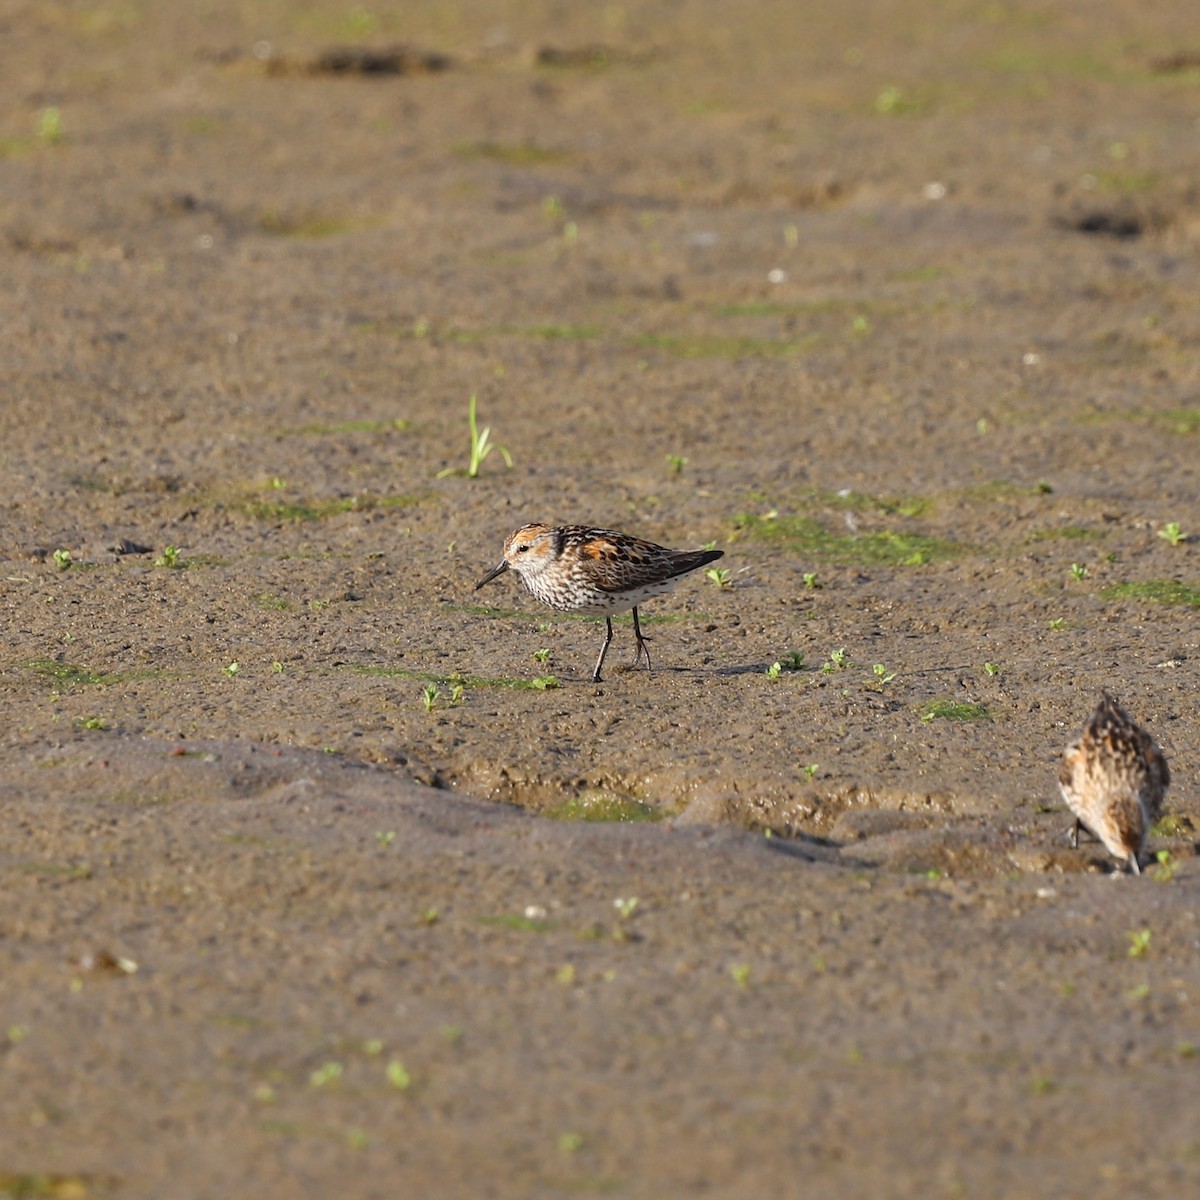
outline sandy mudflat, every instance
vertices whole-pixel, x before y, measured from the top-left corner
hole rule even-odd
[[[0,795],[0,1197],[851,1197],[1186,1196],[1200,1186],[1200,686],[1200,40],[1192,4],[837,5],[797,17],[795,4],[500,5],[157,4],[19,6],[0,16],[0,469]],[[717,543],[728,578],[693,577],[643,611],[656,671],[624,671],[633,631],[620,622],[603,685],[589,682],[601,630],[538,608],[508,576],[473,595],[510,529],[530,519],[606,524],[679,547]],[[1098,845],[1068,848],[1055,761],[1107,685],[1164,745],[1175,779],[1144,876],[1119,877]],[[500,451],[464,479],[470,394]]]

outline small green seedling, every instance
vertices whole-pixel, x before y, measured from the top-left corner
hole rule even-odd
[[[1058,631],[1063,629],[1066,622],[1064,617],[1058,617],[1049,621],[1048,626],[1051,631]]]
[[[470,437],[470,462],[465,474],[468,478],[476,478],[483,463],[493,449],[498,450],[505,462],[507,467],[511,469],[513,464],[509,451],[504,447],[490,443],[490,426],[479,430],[477,422],[477,396],[473,394],[469,397],[468,412],[468,422]],[[437,478],[443,478],[451,475],[464,473],[459,468],[447,468],[437,473]]]
[[[637,897],[620,898],[614,899],[614,907],[622,919],[627,920],[633,916],[639,905],[639,901]]]
[[[94,716],[82,720],[81,724],[83,729],[91,731],[103,731],[107,729],[108,725],[102,717]]]
[[[806,589],[813,590],[819,589],[822,585],[818,581],[816,572],[807,572],[802,575],[803,582]]]
[[[851,664],[846,646],[831,650],[828,660],[822,666],[822,671],[827,674],[831,673],[835,670],[844,670]]]
[[[387,1064],[386,1073],[389,1084],[398,1090],[404,1091],[411,1087],[413,1078],[400,1060],[393,1060]]]
[[[337,1061],[329,1061],[311,1073],[309,1082],[312,1087],[323,1087],[340,1079],[343,1073],[343,1064]]]
[[[435,906],[429,906],[422,910],[420,917],[422,923],[428,926],[435,925],[440,918],[440,910]]]
[[[811,780],[816,774],[819,769],[819,764],[815,763],[811,763],[804,767],[804,771],[807,778]]]
[[[1001,669],[998,664],[990,662],[985,662],[983,665],[984,672],[990,677],[994,677],[999,674]]]
[[[889,671],[887,667],[881,663],[875,663],[873,666],[873,672],[880,686],[884,686],[892,681],[896,676],[895,671]]]
[[[395,839],[397,835],[395,831],[377,831],[374,836],[381,847],[386,848],[390,846]]]
[[[783,670],[782,663],[777,660],[768,667],[765,673],[768,678],[772,680],[778,679]]]
[[[574,966],[568,963],[560,967],[555,974],[555,978],[557,982],[565,986],[569,986],[575,982],[576,974]]]
[[[533,652],[532,657],[536,662],[543,665],[547,663],[551,652],[549,648],[543,648]]]
[[[1157,536],[1166,541],[1173,546],[1189,540],[1189,536],[1183,532],[1181,525],[1177,522],[1167,522],[1163,528],[1157,531]]]
[[[1140,958],[1145,956],[1149,950],[1152,935],[1149,929],[1136,930],[1128,933],[1129,945],[1127,953],[1130,958]]]
[[[1087,577],[1089,572],[1087,567],[1073,561],[1070,568],[1070,572],[1073,579],[1077,581],[1081,581]]]
[[[740,987],[749,987],[751,969],[749,964],[734,964],[729,967],[729,974],[733,981]]]
[[[72,553],[66,549],[56,549],[53,553],[53,557],[56,567],[60,570],[65,570],[69,568],[73,565]]]
[[[167,545],[160,556],[154,561],[154,566],[173,569],[181,566],[180,555],[179,549],[174,545]]]
[[[780,661],[784,670],[789,671],[799,671],[805,669],[807,665],[805,657],[802,652],[790,652],[780,657]]]
[[[439,686],[435,683],[428,683],[424,689],[422,695],[422,703],[424,708],[427,713],[433,713],[441,694]]]
[[[708,568],[705,572],[706,579],[717,587],[723,589],[732,587],[730,570],[726,568]]]
[[[579,1151],[584,1145],[584,1137],[576,1131],[566,1131],[559,1135],[557,1141],[558,1149],[565,1154],[573,1154]]]
[[[60,110],[56,107],[52,106],[44,109],[40,115],[39,124],[39,138],[44,145],[55,145],[61,142],[64,136],[62,126]]]
[[[1170,851],[1165,849],[1156,852],[1155,857],[1157,865],[1153,872],[1153,878],[1158,882],[1170,882],[1174,879],[1177,865]]]
[[[240,664],[236,661],[231,661],[223,670],[230,678],[234,677],[240,672]]]
[[[675,475],[680,475],[687,464],[689,460],[686,456],[671,454],[667,454],[666,459]]]

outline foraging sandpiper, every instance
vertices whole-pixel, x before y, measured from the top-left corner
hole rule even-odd
[[[1081,734],[1065,750],[1059,773],[1060,790],[1075,819],[1072,829],[1072,844],[1077,846],[1081,825],[1093,833],[1112,855],[1127,862],[1132,873],[1140,873],[1139,859],[1150,827],[1160,814],[1164,793],[1171,779],[1163,752],[1145,730],[1138,726],[1113,696],[1105,691]]]

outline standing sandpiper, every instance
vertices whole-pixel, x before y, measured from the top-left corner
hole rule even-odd
[[[606,633],[593,674],[593,682],[600,682],[602,665],[613,636],[611,614],[632,610],[636,644],[635,667],[643,654],[650,670],[649,649],[640,629],[638,606],[644,601],[671,591],[681,576],[723,557],[723,550],[676,551],[630,535],[606,529],[572,525],[556,526],[534,523],[520,527],[506,537],[503,560],[474,586],[476,591],[508,569],[515,571],[532,596],[554,609],[605,616]]]
[[[1139,857],[1151,825],[1158,818],[1170,777],[1166,759],[1150,735],[1138,725],[1112,695],[1105,691],[1082,733],[1066,748],[1058,777],[1062,795],[1076,818],[1072,830],[1072,844],[1077,846],[1080,827],[1085,825],[1115,857],[1125,860],[1133,874],[1140,873]]]

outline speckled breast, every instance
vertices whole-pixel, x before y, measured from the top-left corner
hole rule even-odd
[[[527,589],[541,602],[559,610],[602,615],[626,611],[648,600],[672,591],[679,579],[673,578],[619,591],[604,591],[594,586],[585,578],[576,575],[551,581],[543,577],[524,580]]]

